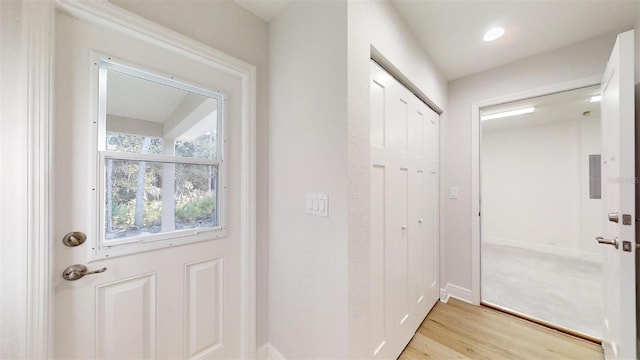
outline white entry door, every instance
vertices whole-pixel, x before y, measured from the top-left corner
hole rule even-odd
[[[58,13],[56,20],[54,179],[54,204],[55,292],[55,358],[145,359],[150,358],[245,358],[248,314],[243,311],[249,291],[243,277],[241,213],[251,210],[243,207],[241,153],[242,82],[239,76],[142,40],[138,37],[95,25]]]
[[[636,238],[635,231],[635,165],[634,72],[634,35],[632,30],[619,35],[606,68],[601,86],[602,138],[602,174],[603,184],[602,195],[606,212],[603,216],[609,217],[606,227],[606,233],[598,240],[603,243],[603,272],[605,296],[603,345],[607,359],[636,359],[636,310],[635,265]]]
[[[371,357],[378,359],[396,358],[406,346],[429,311],[438,300],[438,159],[439,119],[437,114],[376,63],[371,62],[371,138],[371,297],[372,301],[371,324]]]

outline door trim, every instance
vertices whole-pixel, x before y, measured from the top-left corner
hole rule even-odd
[[[471,150],[472,158],[471,181],[472,187],[471,192],[472,244],[472,270],[471,299],[473,304],[477,305],[481,305],[481,231],[480,227],[481,223],[479,214],[481,209],[480,200],[480,142],[481,138],[480,119],[480,108],[490,106],[556,93],[599,84],[603,74],[596,74],[596,75],[543,87],[479,101],[473,102],[471,106]]]
[[[51,219],[51,200],[52,176],[51,172],[52,122],[52,102],[53,45],[54,32],[49,30],[55,27],[53,3],[46,2],[40,5],[26,1],[29,17],[28,25],[30,29],[29,44],[28,122],[29,126],[29,193],[28,197],[29,211],[29,225],[28,268],[30,272],[28,284],[27,337],[27,357],[39,357],[50,354],[53,339],[51,321],[53,317],[52,304],[53,291],[52,270],[52,248],[50,240],[53,233]]]
[[[9,95],[1,93],[2,111],[0,142],[12,145],[12,153],[1,158],[2,187],[11,188],[15,195],[11,202],[4,201],[0,207],[0,213],[12,215],[0,222],[9,241],[4,241],[0,253],[0,273],[9,274],[0,279],[1,286],[8,296],[0,297],[0,320],[3,335],[10,335],[0,339],[0,350],[6,357],[27,358],[48,358],[51,352],[52,314],[51,235],[51,141],[53,32],[54,6],[52,2],[43,1],[35,2],[24,0],[0,4],[0,13],[6,11],[12,19],[1,27],[9,36],[8,46],[12,46],[13,61],[2,67],[3,85],[17,92]],[[3,77],[10,72],[14,76]]]
[[[82,2],[69,0],[56,0],[57,10],[77,18],[113,31],[125,33],[138,39],[173,52],[227,73],[240,79],[242,89],[241,106],[241,180],[240,184],[241,204],[240,225],[241,307],[241,358],[255,358],[256,354],[256,192],[256,68],[252,65],[125,10],[110,3],[101,1]],[[52,280],[42,286],[52,295]],[[49,257],[53,257],[52,248],[48,247]],[[51,34],[55,29],[52,22],[49,28]],[[46,328],[53,328],[51,319]],[[47,160],[51,150],[46,150]],[[51,356],[37,356],[43,358]]]

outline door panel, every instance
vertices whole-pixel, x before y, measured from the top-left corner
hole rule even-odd
[[[372,289],[371,348],[373,358],[393,358],[398,356],[409,341],[430,309],[438,301],[437,264],[437,160],[437,123],[431,119],[438,116],[409,91],[376,64],[372,62],[371,103],[371,285]]]
[[[407,101],[409,97],[408,91],[403,91],[396,99],[396,108],[389,119],[391,120],[391,129],[395,135],[396,142],[393,144],[398,151],[403,154],[407,154],[409,146],[409,105]],[[393,89],[391,93],[396,93],[400,89]]]
[[[411,308],[411,312],[416,315],[410,319],[411,323],[411,327],[417,327],[422,320],[421,314],[424,303],[424,292],[427,282],[426,274],[427,262],[426,251],[427,245],[424,228],[419,221],[423,215],[424,204],[426,200],[424,190],[424,169],[415,169],[411,174],[412,177],[410,186],[412,194],[409,221],[409,239],[410,243],[409,250],[409,273],[412,275],[408,277],[410,288],[409,304]]]
[[[602,174],[603,182],[602,197],[604,204],[603,218],[607,218],[608,213],[627,214],[631,219],[636,219],[635,212],[635,151],[634,86],[634,35],[632,30],[618,36],[604,74],[601,86],[602,138]],[[603,245],[604,313],[605,317],[604,322],[603,345],[606,359],[635,359],[637,354],[636,343],[635,257],[636,245],[635,222],[631,220],[628,225],[623,222],[607,222],[603,238],[616,240],[620,246]]]
[[[156,274],[152,273],[96,286],[96,305],[97,357],[115,359],[128,357],[143,358],[155,358],[156,354]]]
[[[75,281],[67,281],[58,276],[55,285],[55,353],[58,358],[239,358],[241,353],[241,286],[228,284],[241,284],[240,257],[240,194],[236,186],[224,187],[225,200],[220,209],[221,220],[228,230],[226,235],[215,239],[211,232],[204,231],[168,242],[167,246],[127,254],[117,251],[119,245],[112,245],[106,258],[97,259],[93,256],[104,222],[99,211],[101,174],[98,152],[100,122],[98,118],[98,65],[92,60],[97,54],[114,57],[154,73],[168,75],[203,88],[217,90],[226,95],[225,162],[228,166],[224,175],[227,184],[240,184],[240,153],[241,79],[204,64],[123,34],[107,30],[61,14],[56,15],[56,123],[54,151],[55,213],[54,223],[55,243],[55,271],[60,274],[70,264],[85,264],[91,270],[107,267],[107,272],[87,276]],[[69,231],[83,231],[89,239],[78,247],[67,247],[59,240]],[[186,239],[198,242],[179,243]]]
[[[222,345],[224,304],[223,269],[223,258],[218,257],[201,261],[186,265],[186,311],[187,353],[190,358],[199,357],[204,353],[211,352]]]
[[[424,193],[423,220],[424,235],[426,239],[426,257],[425,264],[427,268],[427,275],[425,301],[427,307],[423,309],[425,316],[431,308],[431,304],[435,304],[439,299],[439,227],[439,140],[439,117],[437,113],[429,110],[425,111],[426,116],[422,124],[422,131],[425,142],[424,164],[425,168],[425,174],[423,178]]]
[[[392,327],[388,325],[393,322],[392,304],[393,300],[392,283],[393,285],[391,262],[385,260],[390,258],[389,254],[392,250],[392,242],[387,240],[391,238],[387,225],[387,208],[385,204],[389,201],[386,191],[386,167],[382,165],[373,165],[371,172],[371,279],[371,348],[373,357],[377,359],[383,359],[392,357],[392,342],[393,334]]]
[[[386,136],[387,138],[385,122],[385,86],[377,82],[374,80],[371,84],[371,103],[370,101],[371,107],[370,112],[371,118],[370,122],[371,130],[371,145],[383,148],[386,146]]]
[[[399,168],[396,173],[395,183],[391,184],[397,205],[395,213],[396,217],[393,228],[395,236],[394,245],[395,254],[393,261],[395,269],[395,305],[396,313],[394,321],[397,323],[397,336],[401,338],[412,335],[412,331],[409,319],[412,314],[410,304],[409,293],[410,279],[414,274],[410,273],[409,263],[410,259],[410,251],[408,222],[409,172],[407,168]],[[405,346],[398,342],[396,344],[396,352],[401,351]]]

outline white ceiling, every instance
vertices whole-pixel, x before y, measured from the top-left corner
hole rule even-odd
[[[449,81],[538,54],[602,35],[631,29],[640,14],[640,0],[569,0],[527,1],[518,0],[504,1],[460,1],[392,0],[396,8],[412,30],[431,59]],[[482,42],[484,32],[496,26],[503,26],[507,33],[501,38],[491,43]]]
[[[508,129],[535,126],[551,123],[575,120],[585,118],[583,113],[587,111],[590,112],[588,118],[600,118],[600,102],[589,102],[591,96],[600,94],[600,85],[588,87],[542,96],[494,106],[482,108],[480,114],[491,114],[499,112],[525,108],[532,106],[536,109],[533,113],[497,119],[482,121],[482,132],[488,132],[499,131]]]
[[[257,16],[268,22],[275,18],[292,0],[233,0],[238,4]]]
[[[535,1],[517,0],[391,0],[414,33],[431,59],[448,80],[452,80],[538,54],[602,35],[631,29],[640,14],[640,0],[539,0]],[[277,16],[290,2],[303,0],[234,0],[241,6],[268,22]],[[483,33],[495,26],[506,27],[506,35],[492,43],[482,42]]]
[[[183,90],[172,87],[162,85],[155,82],[143,79],[115,71],[108,71],[107,82],[107,114],[141,120],[149,121],[159,123],[165,123],[169,117],[184,99],[188,93]]]
[[[127,120],[123,123],[119,122],[118,129],[113,131],[149,136],[158,136],[155,132],[157,128],[154,123],[159,125],[163,137],[190,141],[210,131],[217,131],[217,114],[218,100],[195,93],[116,71],[108,70],[107,76],[106,110],[108,130],[113,121],[118,121],[115,117]]]

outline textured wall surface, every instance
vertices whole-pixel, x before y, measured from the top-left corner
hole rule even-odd
[[[302,1],[292,3],[270,23],[270,94],[271,98],[270,129],[270,205],[269,209],[270,231],[270,316],[269,336],[271,344],[288,359],[330,358],[345,358],[347,354],[347,123],[347,71],[346,56],[347,6],[345,1]],[[328,217],[323,217],[306,214],[306,193],[328,193]]]

